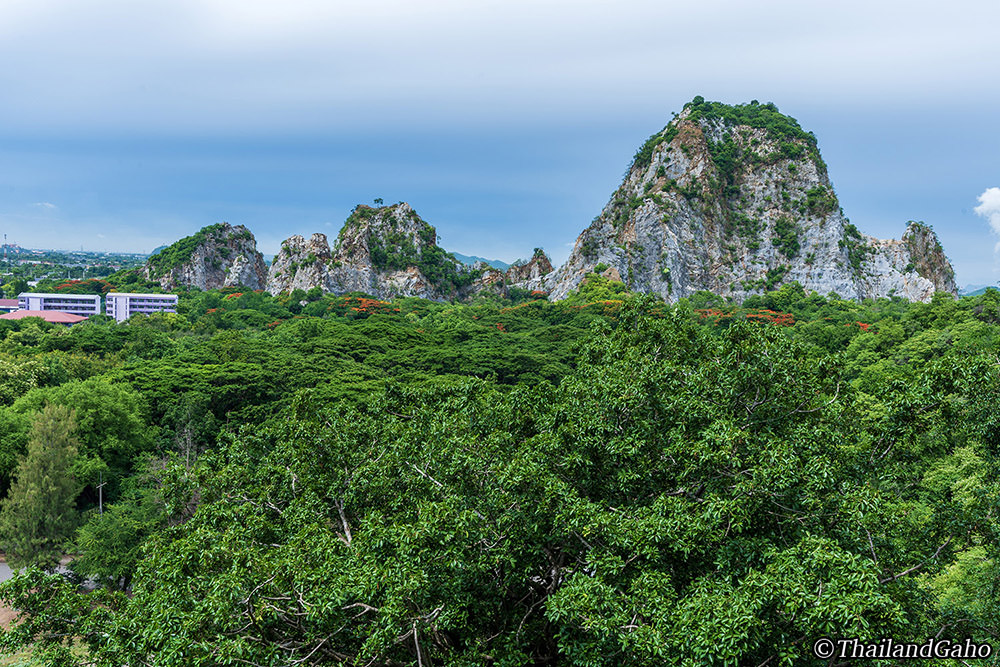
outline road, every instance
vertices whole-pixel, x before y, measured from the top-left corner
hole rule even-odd
[[[0,582],[4,582],[12,577],[14,573],[6,561],[0,558]],[[66,573],[67,569],[65,566],[70,560],[63,558],[63,565],[59,567],[57,571]]]

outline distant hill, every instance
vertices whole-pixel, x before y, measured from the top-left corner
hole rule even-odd
[[[450,253],[463,264],[471,266],[477,262],[481,261],[494,268],[501,271],[505,271],[512,265],[500,260],[482,258],[477,256],[468,256],[455,252]]]
[[[285,240],[268,271],[267,289],[271,294],[318,287],[325,292],[344,293],[359,291],[381,298],[396,296],[414,296],[433,299],[454,298],[476,278],[471,273],[463,272],[460,262],[436,244],[436,230],[419,216],[407,203],[401,202],[395,205],[372,207],[360,204],[352,211],[331,248],[326,235],[315,233],[309,239],[296,235]]]
[[[150,256],[156,255],[157,254],[163,250],[169,247],[170,246],[165,245],[161,245],[161,246],[155,248],[150,252]]]
[[[555,301],[568,297],[596,273],[635,292],[654,294],[671,303],[704,290],[739,303],[785,285],[854,300],[894,296],[927,303],[937,291],[958,294],[953,268],[930,224],[909,220],[900,239],[880,239],[865,234],[847,219],[834,190],[814,135],[770,103],[727,105],[697,96],[637,150],[625,178],[598,216],[580,233],[566,262],[556,270],[540,248],[528,262],[505,262],[448,252],[437,245],[436,230],[403,201],[391,206],[355,206],[332,245],[324,233],[288,237],[268,268],[246,228],[208,228],[153,255],[144,271],[144,279],[158,281],[165,290],[177,285],[241,284],[275,294],[315,290],[330,293],[362,292],[380,298],[408,296],[447,300],[470,298],[485,290],[504,295],[510,287]],[[227,263],[233,255],[240,259],[239,269],[251,272],[237,279]],[[985,285],[976,285],[964,293],[980,294]],[[236,247],[235,240],[245,237],[249,245]]]
[[[997,285],[967,285],[959,291],[960,296],[977,296],[983,294],[989,289],[998,289]]]

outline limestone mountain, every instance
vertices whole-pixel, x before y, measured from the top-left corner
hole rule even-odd
[[[552,271],[551,262],[541,249],[537,249],[530,261],[511,266],[504,272],[481,260],[469,267],[438,246],[436,229],[422,219],[409,204],[401,203],[389,206],[371,207],[364,205],[357,206],[346,221],[332,247],[324,234],[312,234],[309,240],[297,235],[286,239],[271,265],[267,280],[267,291],[273,294],[318,288],[327,293],[363,292],[381,298],[397,296],[415,296],[438,300],[465,298],[484,291],[505,295],[510,286],[541,290],[544,276]]]
[[[324,234],[313,234],[309,241],[300,236],[293,236],[286,240],[272,263],[267,280],[267,289],[271,294],[318,287],[325,292],[343,293],[359,291],[381,298],[397,296],[416,296],[433,299],[457,298],[468,292],[477,275],[437,245],[436,230],[426,222],[405,202],[393,205],[377,207],[358,205],[346,221],[331,249]]]
[[[253,234],[243,225],[234,226],[224,222],[203,228],[195,234],[182,239],[152,255],[138,272],[146,279],[158,282],[162,288],[169,290],[181,287],[195,287],[202,290],[241,285],[251,289],[263,289],[266,279],[266,267],[262,255],[258,252]]]
[[[936,290],[956,293],[954,273],[932,229],[921,223],[910,223],[900,240],[881,240],[862,234],[843,214],[813,136],[771,104],[726,105],[697,98],[639,149],[624,180],[600,215],[581,233],[567,262],[543,280],[553,299],[562,298],[600,264],[607,275],[618,275],[632,290],[655,293],[671,301],[702,289],[740,300],[794,280],[808,289],[855,299],[896,295],[913,300],[929,300]]]

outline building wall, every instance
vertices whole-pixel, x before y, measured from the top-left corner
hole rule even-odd
[[[178,296],[170,294],[148,294],[116,293],[112,292],[106,296],[106,310],[108,315],[114,318],[118,322],[122,322],[135,314],[149,314],[161,312],[176,312]]]
[[[65,312],[85,316],[100,314],[101,310],[101,300],[99,295],[81,295],[50,293],[23,293],[18,296],[19,308],[23,310],[52,311]]]
[[[178,297],[172,294],[154,294],[116,293],[112,292],[106,296],[106,314],[112,317],[118,322],[123,322],[134,314],[149,314],[161,312],[176,312]],[[49,293],[23,293],[18,296],[18,308],[22,310],[53,311],[60,311],[89,317],[101,313],[101,298],[97,295],[80,295]]]

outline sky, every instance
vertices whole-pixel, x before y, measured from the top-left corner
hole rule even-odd
[[[993,0],[938,2],[742,0],[664,1],[458,0],[0,0],[0,232],[25,247],[146,252],[219,221],[245,225],[253,231],[264,254],[273,254],[291,234],[335,236],[355,204],[406,201],[437,229],[445,249],[512,262],[542,246],[559,264],[620,182],[636,148],[696,95],[728,103],[771,101],[815,134],[844,211],[864,233],[897,239],[910,219],[932,224],[956,269],[958,284],[996,284],[1000,278],[1000,167],[999,4]]]

